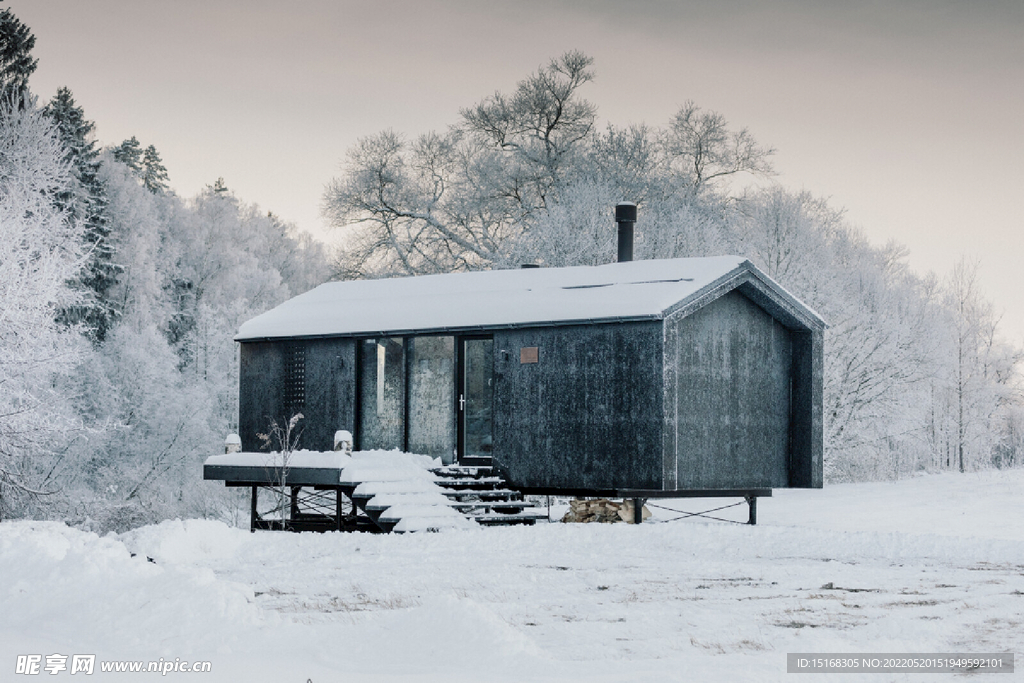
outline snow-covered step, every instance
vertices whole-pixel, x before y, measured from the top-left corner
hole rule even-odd
[[[439,491],[435,490],[431,492],[397,493],[378,493],[368,500],[365,506],[366,510],[386,510],[394,506],[405,505],[455,507],[453,503]]]
[[[500,499],[485,501],[481,500],[460,502],[452,502],[448,505],[454,509],[462,511],[483,508],[525,509],[534,508],[539,508],[539,505],[531,501],[521,500]]]
[[[471,466],[449,465],[430,470],[439,477],[460,478],[478,478],[482,476],[491,476],[495,469],[491,466]]]
[[[508,487],[508,482],[490,456],[474,456],[472,462],[432,469],[433,473],[437,475],[436,484],[445,489],[445,495],[453,500],[452,506],[478,523],[487,525],[508,524],[533,524],[539,519],[547,519],[547,512],[539,510],[535,503],[523,500],[522,493]]]
[[[436,461],[420,456],[396,452],[377,453],[372,457],[363,457],[358,453],[353,454],[353,460],[341,473],[341,483],[351,489],[349,494],[354,503],[383,531],[401,532],[476,527],[474,523],[452,507],[452,502],[437,484],[438,478],[430,469],[436,465]]]
[[[487,476],[489,477],[471,478],[439,478],[436,480],[437,484],[444,487],[456,489],[461,488],[494,488],[507,483],[503,477],[497,476]]]
[[[431,481],[436,478],[427,470],[416,471],[410,468],[390,468],[372,464],[360,465],[353,463],[343,469],[340,476],[340,483],[357,485],[366,482],[393,482],[423,480]]]
[[[527,523],[532,524],[540,520],[545,520],[549,517],[546,510],[538,509],[527,509],[516,512],[505,513],[495,512],[491,512],[474,516],[476,523],[483,525],[503,525],[517,523]]]
[[[476,523],[470,520],[456,510],[445,505],[438,505],[410,503],[400,503],[392,506],[382,512],[378,518],[377,522],[391,531],[400,532],[423,531],[446,529],[467,529],[477,527]]]
[[[432,480],[420,479],[408,479],[393,481],[364,481],[354,488],[354,495],[370,498],[378,494],[393,493],[429,493],[441,490]]]
[[[448,506],[411,503],[395,504],[383,511],[380,517],[381,521],[395,524],[403,519],[420,518],[428,519],[447,518],[457,518],[465,521],[469,521],[456,510]]]
[[[443,489],[443,494],[453,500],[459,502],[476,499],[485,501],[517,499],[521,495],[519,491],[513,489],[503,488],[498,488],[494,489],[475,490],[471,489]]]

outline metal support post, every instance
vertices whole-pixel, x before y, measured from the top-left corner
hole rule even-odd
[[[251,495],[251,512],[250,529],[251,533],[254,533],[256,529],[257,513],[257,508],[258,486],[253,485]]]
[[[746,498],[749,508],[749,512],[748,525],[756,525],[757,513],[757,496],[747,496]]]
[[[343,517],[342,510],[343,512],[342,498],[343,494],[340,488],[335,488],[336,500],[336,531],[343,531]]]
[[[644,499],[640,498],[633,498],[633,505],[634,509],[633,520],[635,524],[641,524],[643,520],[642,510],[643,512]]]
[[[284,530],[288,528],[290,522],[294,521],[299,517],[298,495],[301,487],[292,486],[290,490],[291,491],[290,500],[290,512],[288,520],[282,519],[282,529]],[[284,516],[282,510],[282,517]]]

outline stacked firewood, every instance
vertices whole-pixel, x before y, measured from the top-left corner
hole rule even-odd
[[[570,502],[570,508],[561,521],[565,523],[615,523],[619,522],[634,523],[634,506],[633,501],[628,499],[621,502],[617,502],[606,499],[575,499]],[[644,505],[641,512],[644,521],[651,516],[650,510]]]

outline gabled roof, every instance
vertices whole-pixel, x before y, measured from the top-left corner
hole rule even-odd
[[[412,333],[468,331],[527,326],[663,319],[671,313],[686,315],[733,289],[740,289],[789,327],[824,327],[823,319],[740,256],[620,262],[597,266],[481,271],[373,280],[363,280],[326,283],[242,324],[236,341],[310,337],[394,335]]]

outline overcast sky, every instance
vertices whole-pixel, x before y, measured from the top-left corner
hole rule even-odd
[[[320,195],[356,139],[388,127],[412,135],[455,123],[458,111],[497,90],[509,91],[517,81],[565,50],[580,49],[594,57],[597,80],[584,91],[606,123],[664,125],[686,99],[724,114],[734,127],[747,127],[760,142],[774,146],[780,183],[828,197],[877,244],[893,239],[909,247],[914,269],[945,274],[962,255],[980,260],[984,289],[1002,312],[1006,336],[1024,343],[1024,289],[1020,277],[1024,235],[1024,0],[812,2],[808,0],[558,1],[417,0],[358,2],[335,0],[8,0],[7,6],[35,32],[39,67],[30,85],[43,100],[67,85],[96,127],[100,144],[115,144],[133,135],[162,153],[175,191],[187,197],[221,177],[238,196],[318,234]]]

